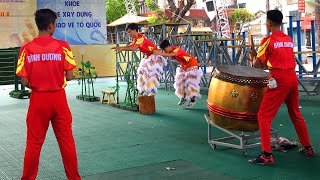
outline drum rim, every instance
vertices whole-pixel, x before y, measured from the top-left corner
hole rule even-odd
[[[223,71],[218,70],[218,68],[217,67],[222,67],[220,66],[215,67],[217,68],[214,69],[212,77],[215,78],[216,78],[222,81],[233,83],[240,85],[254,86],[263,87],[267,87],[268,83],[269,75],[267,72],[264,72],[268,74],[268,76],[266,77],[256,77],[238,76],[234,75],[222,72]]]
[[[264,77],[253,77],[243,76],[239,76],[227,73],[220,70],[218,68],[226,67],[231,66],[236,66],[234,65],[219,65],[215,67],[214,70],[214,75],[218,74],[230,76],[234,78],[248,79],[251,80],[262,80],[269,79],[269,73],[268,73],[264,71],[262,72],[265,73],[266,76]],[[241,66],[244,67],[249,67],[247,66]]]

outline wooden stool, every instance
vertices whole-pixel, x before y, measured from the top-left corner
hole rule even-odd
[[[111,91],[107,90],[107,91],[102,90],[101,92],[102,92],[101,104],[105,103],[106,101],[108,105],[109,104],[111,103],[111,96],[110,98],[111,94],[113,97],[113,102],[112,103],[116,103],[116,98],[115,97],[116,91]],[[105,98],[105,94],[107,94],[108,98],[107,100],[103,99]]]
[[[139,110],[140,114],[154,114],[156,112],[155,105],[155,101],[154,96],[139,96],[138,98],[139,106]]]

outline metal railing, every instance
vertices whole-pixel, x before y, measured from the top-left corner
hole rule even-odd
[[[199,68],[202,70],[204,75],[201,82],[202,87],[206,88],[209,87],[212,71],[216,66],[225,64],[246,66],[250,65],[249,60],[249,56],[251,52],[251,45],[247,45],[246,40],[246,33],[242,33],[241,37],[237,37],[233,33],[231,38],[216,38],[216,33],[195,33],[191,31],[191,23],[184,33],[179,33],[178,28],[186,24],[159,24],[159,25],[148,26],[148,31],[144,33],[147,38],[157,45],[164,39],[168,39],[173,46],[179,46],[197,59],[199,64]],[[304,92],[308,95],[320,95],[320,77],[318,77],[320,66],[320,62],[318,58],[320,52],[316,51],[315,38],[315,32],[314,21],[311,21],[312,51],[302,51],[301,46],[300,24],[297,21],[298,51],[296,51],[297,74],[299,77],[300,91]],[[122,52],[117,55],[117,73],[120,78],[124,75],[123,66],[132,68],[132,72],[136,78],[136,71],[135,69],[143,56],[139,51],[130,53],[128,52]],[[164,67],[165,72],[161,82],[165,84],[166,90],[170,89],[173,85],[174,81],[175,71],[178,64],[175,60],[169,59],[168,67]],[[119,44],[129,43],[130,39],[124,30],[118,28],[115,33],[116,35],[116,43]],[[312,70],[303,63],[303,55],[308,56],[312,59]],[[293,36],[292,27],[289,27],[289,35]],[[291,22],[293,17],[288,17]],[[259,45],[255,45],[256,50]]]
[[[15,84],[17,90],[18,88],[18,83],[19,79],[15,74],[15,70],[17,65],[17,61],[19,53],[19,49],[21,48],[10,48],[8,49],[0,49],[0,85],[6,85]]]

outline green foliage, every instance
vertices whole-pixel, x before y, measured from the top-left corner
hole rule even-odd
[[[240,9],[236,9],[230,14],[229,18],[232,20],[236,21],[238,23],[244,23],[249,22],[255,18],[255,15],[251,13],[246,9],[242,8],[238,8]]]
[[[80,100],[92,102],[96,101],[100,101],[100,98],[96,96],[92,95],[87,95],[79,94],[81,95],[76,95],[76,98]]]
[[[91,92],[93,97],[94,95],[94,89],[93,82],[94,84],[93,78],[96,78],[97,76],[96,72],[95,71],[95,67],[93,67],[90,61],[84,62],[82,59],[81,63],[81,67],[79,68],[78,69],[78,84],[82,86],[81,96],[78,97],[80,97],[91,96]],[[87,95],[87,91],[88,89],[88,93]]]
[[[160,9],[158,5],[157,6],[157,1],[155,0],[145,0],[146,5],[151,11],[155,11],[159,9]]]
[[[77,78],[81,78],[83,76],[85,78],[97,78],[97,74],[95,70],[95,67],[92,66],[90,61],[84,62],[82,60],[81,65],[78,69],[79,71],[77,73]],[[83,70],[82,68],[83,66]]]
[[[110,23],[118,19],[124,15],[127,14],[126,8],[123,0],[106,0],[106,12],[107,22]]]
[[[158,19],[156,15],[157,14],[152,14],[151,17],[150,15],[148,20],[147,20],[149,24],[156,24],[157,23],[157,19]]]
[[[131,75],[132,75],[130,70],[124,73],[124,79],[126,80],[127,84],[127,88],[126,92],[125,101],[124,103],[126,106],[133,107],[137,106],[138,96],[138,89],[136,87],[136,81],[135,79],[131,79]]]
[[[146,0],[145,2],[147,7],[152,11],[155,13],[153,14],[149,17],[148,22],[150,24],[160,24],[165,23],[169,21],[162,10],[160,8],[157,4],[156,0]]]
[[[27,97],[30,98],[31,91],[27,90],[14,90],[9,93],[10,97],[14,98],[23,99]]]
[[[229,18],[234,21],[235,21],[235,32],[236,32],[240,33],[245,22],[246,23],[252,21],[255,17],[255,15],[251,13],[246,9],[242,8],[238,8],[240,9],[236,9],[230,14]]]

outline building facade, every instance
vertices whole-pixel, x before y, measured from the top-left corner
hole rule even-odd
[[[297,45],[297,23],[296,21],[300,20],[301,28],[301,39],[305,39],[301,42],[302,46],[311,47],[311,21],[315,21],[315,9],[316,5],[314,0],[305,0],[305,4],[303,12],[299,12],[299,0],[269,0],[270,5],[268,9],[277,9],[281,10],[284,16],[283,25],[283,31],[288,34],[289,24],[289,16],[293,16],[293,39]],[[253,1],[251,0],[238,0],[238,2],[245,4],[246,9],[253,14],[262,13],[262,15],[257,18],[249,23],[248,33],[256,36],[255,40],[258,42],[261,38],[267,34],[267,31],[265,27],[266,21],[266,0]]]
[[[293,39],[297,45],[297,25],[296,21],[300,19],[301,25],[301,33],[303,41],[301,42],[303,46],[311,46],[311,21],[315,21],[315,6],[316,8],[315,0],[305,0],[305,4],[303,12],[299,12],[299,8],[301,11],[301,6],[299,6],[299,0],[269,0],[269,9],[277,9],[281,10],[284,16],[284,20],[283,31],[288,34],[289,24],[289,16],[293,16],[294,21],[293,24]],[[228,12],[235,8],[246,8],[250,12],[256,15],[256,18],[252,22],[248,23],[247,28],[244,28],[244,31],[255,36],[254,40],[258,44],[262,38],[267,35],[267,31],[265,26],[266,22],[266,4],[267,0],[258,0],[260,1],[252,0],[215,0],[218,1],[223,1],[228,9]],[[204,8],[205,4],[205,0],[196,0],[196,2],[191,8],[184,18],[185,19],[193,24],[193,26],[204,27],[216,27],[216,23],[214,19],[211,23],[205,12]],[[167,0],[156,0],[159,7],[165,11],[167,16],[170,16],[170,11]],[[140,9],[140,14],[147,14],[151,12],[148,9],[145,4],[145,0],[138,0]],[[175,0],[175,4],[179,6],[181,0]]]
[[[203,0],[196,0],[195,4],[191,7],[189,11],[188,11],[183,19],[184,19],[188,22],[192,23],[193,26],[198,27],[210,27],[211,25],[211,23],[203,8]],[[151,11],[146,5],[145,0],[138,0],[139,8],[139,15],[143,16],[147,16],[153,13]],[[161,10],[162,9],[165,13],[165,14],[167,17],[171,17],[172,13],[170,10],[167,0],[157,0],[157,3]],[[175,0],[175,5],[178,6],[180,5],[180,0]]]

